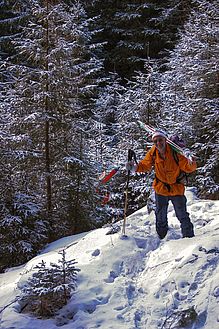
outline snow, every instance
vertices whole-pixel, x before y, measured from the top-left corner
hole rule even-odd
[[[196,197],[193,189],[188,187],[186,194],[188,201],[188,210],[194,224],[196,237],[181,239],[179,223],[176,218],[171,203],[168,209],[169,224],[170,228],[167,237],[161,242],[156,235],[154,221],[154,212],[148,214],[146,206],[127,218],[126,232],[128,237],[122,237],[120,232],[113,234],[108,234],[110,226],[73,236],[66,237],[52,243],[45,248],[42,253],[22,266],[10,269],[5,273],[0,274],[0,322],[0,329],[38,329],[42,327],[46,329],[54,329],[61,325],[66,329],[92,329],[96,328],[107,329],[132,329],[136,328],[151,329],[182,328],[177,323],[177,314],[181,311],[194,307],[198,317],[185,328],[196,329],[215,329],[219,328],[219,214],[219,201],[201,200]],[[81,270],[78,274],[78,286],[68,303],[54,318],[48,319],[36,318],[32,315],[25,313],[19,313],[20,307],[18,300],[20,289],[25,283],[33,271],[33,267],[43,260],[49,263],[58,261],[58,253],[65,247],[67,260],[76,259],[77,267]],[[122,221],[117,224],[122,227]]]

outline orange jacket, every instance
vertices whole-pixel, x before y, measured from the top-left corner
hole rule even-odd
[[[185,191],[184,183],[176,183],[177,178],[182,170],[187,173],[190,173],[196,170],[197,166],[195,161],[190,162],[187,158],[179,154],[177,154],[179,161],[178,165],[174,158],[172,148],[166,143],[166,148],[165,159],[161,158],[160,154],[154,145],[147,153],[144,159],[140,161],[137,167],[137,172],[147,172],[151,170],[152,166],[156,167],[155,168],[155,173],[156,177],[153,182],[153,187],[156,193],[161,195],[168,196],[183,195]],[[167,185],[163,184],[166,183]]]

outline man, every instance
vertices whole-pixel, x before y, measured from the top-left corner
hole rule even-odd
[[[177,154],[178,161],[175,160],[172,148],[166,141],[167,136],[161,131],[157,131],[152,135],[152,140],[154,144],[152,147],[147,153],[144,159],[139,162],[138,165],[134,165],[132,161],[127,164],[127,169],[138,172],[147,172],[151,170],[154,165],[155,172],[155,178],[153,182],[153,188],[155,191],[156,211],[155,209],[156,223],[156,230],[160,239],[163,239],[166,235],[168,231],[168,226],[167,212],[169,200],[173,204],[176,216],[180,222],[182,235],[184,237],[193,237],[194,235],[193,225],[190,220],[186,207],[185,187],[182,181],[178,181],[181,171],[188,173],[190,173],[196,170],[197,166],[195,161],[190,161],[181,154]]]

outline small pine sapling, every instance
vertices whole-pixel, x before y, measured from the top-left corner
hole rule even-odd
[[[54,293],[58,295],[59,295],[59,297],[63,299],[63,304],[66,304],[68,299],[70,298],[71,292],[75,290],[76,289],[76,285],[77,273],[80,269],[75,268],[76,261],[74,259],[72,260],[67,261],[66,258],[66,253],[64,249],[58,253],[61,255],[61,259],[58,260],[58,264],[54,263],[50,263],[52,272],[53,272],[53,279],[55,284]]]
[[[77,274],[80,270],[75,267],[76,261],[72,260],[66,261],[66,254],[65,249],[58,253],[62,256],[58,261],[58,263],[51,263],[48,267],[43,260],[39,264],[34,267],[35,272],[33,274],[28,280],[26,284],[22,289],[22,293],[21,304],[25,302],[27,306],[25,307],[26,311],[32,312],[41,316],[50,316],[54,315],[56,311],[65,305],[70,297],[72,292],[75,291],[76,287]]]

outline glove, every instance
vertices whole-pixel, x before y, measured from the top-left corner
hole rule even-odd
[[[126,164],[126,170],[131,172],[135,172],[137,168],[137,166],[134,162],[134,160],[130,160],[132,161],[128,161]]]

